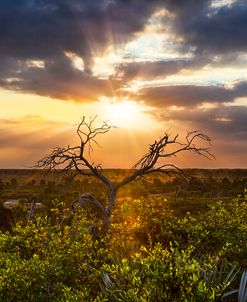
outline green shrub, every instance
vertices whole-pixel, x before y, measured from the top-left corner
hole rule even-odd
[[[168,247],[170,242],[177,243],[180,249],[185,249],[189,246],[194,246],[194,256],[198,259],[203,258],[214,257],[215,259],[233,262],[237,262],[243,267],[247,267],[247,204],[238,199],[229,200],[224,202],[220,201],[213,204],[209,205],[209,210],[195,215],[188,213],[183,217],[176,217],[169,208],[169,204],[166,200],[159,198],[153,199],[148,199],[136,200],[130,203],[123,203],[118,210],[118,216],[114,216],[113,232],[113,237],[117,248],[124,247],[128,251],[128,246],[135,245],[137,250],[140,245],[148,245],[156,243],[161,243],[164,247]]]
[[[33,221],[17,223],[12,232],[0,233],[0,301],[6,302],[31,301],[90,301],[152,301],[216,301],[227,288],[228,284],[237,276],[231,288],[237,288],[239,283],[242,270],[235,272],[231,264],[235,262],[244,269],[247,265],[247,204],[238,199],[211,204],[208,211],[195,215],[187,213],[184,217],[176,217],[170,209],[167,201],[161,198],[146,198],[123,203],[117,208],[112,218],[111,234],[102,238],[97,234],[89,234],[88,227],[93,221],[79,207],[74,215],[57,200],[54,208],[49,209],[48,216],[35,216]],[[233,272],[234,278],[227,277],[229,271]]]
[[[104,286],[104,292],[110,301],[128,301],[132,302],[147,301],[207,301],[215,301],[217,297],[220,297],[227,285],[226,283],[220,284],[207,284],[203,277],[202,270],[202,265],[192,257],[192,251],[189,247],[187,250],[180,250],[171,246],[168,248],[163,248],[159,243],[149,250],[142,248],[142,252],[133,256],[130,260],[123,259],[120,264],[104,265],[104,271],[102,274],[102,278]],[[204,269],[210,270],[210,265],[204,263]]]
[[[72,217],[70,225],[52,224],[50,220],[46,217],[40,217],[24,226],[18,224],[13,230],[13,234],[0,234],[0,301],[75,301],[83,299],[86,301],[93,301],[97,296],[100,291],[98,283],[99,271],[103,263],[107,262],[107,250],[104,243],[93,239],[87,230],[87,223],[80,213]]]

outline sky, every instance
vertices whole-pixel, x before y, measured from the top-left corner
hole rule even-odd
[[[76,126],[84,115],[88,119],[97,115],[98,124],[106,120],[117,128],[99,138],[99,147],[95,145],[93,154],[88,155],[92,162],[102,163],[105,168],[130,168],[153,142],[165,132],[175,136],[178,132],[181,142],[188,131],[198,130],[208,135],[212,140],[211,150],[216,159],[210,160],[190,154],[182,154],[174,162],[182,167],[215,168],[247,168],[247,41],[246,37],[247,25],[247,0],[70,0],[0,0],[0,168],[22,168],[31,167],[41,158],[57,146],[77,145],[78,141],[76,135]]]

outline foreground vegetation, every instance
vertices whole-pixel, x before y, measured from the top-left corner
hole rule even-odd
[[[0,233],[0,301],[144,301],[221,301],[238,301],[237,292],[224,298],[233,288],[239,288],[241,278],[247,265],[247,201],[244,197],[208,203],[205,211],[198,213],[179,215],[171,209],[171,205],[162,197],[143,197],[130,202],[122,200],[113,214],[110,232],[106,237],[100,234],[100,219],[96,217],[92,211],[78,208],[73,213],[70,208],[57,200],[53,201],[54,207],[45,212],[35,215],[31,221],[21,218],[11,232]]]
[[[233,199],[221,192],[217,193],[217,201],[206,194],[215,192],[214,180],[209,178],[203,181],[194,177],[187,181],[185,172],[175,165],[164,160],[185,152],[189,152],[209,158],[214,158],[210,151],[210,137],[198,131],[188,132],[184,139],[165,133],[151,144],[146,152],[124,176],[110,177],[100,164],[94,164],[89,155],[93,149],[91,144],[98,145],[96,138],[110,131],[111,127],[106,121],[100,126],[95,124],[97,117],[87,120],[83,117],[77,128],[78,144],[74,146],[57,147],[37,163],[36,168],[62,172],[67,179],[61,183],[40,181],[38,190],[33,189],[36,185],[35,179],[28,183],[28,187],[21,200],[18,192],[16,199],[6,201],[0,208],[0,213],[8,223],[0,226],[6,233],[0,233],[0,301],[18,301],[158,301],[214,301],[231,298],[233,293],[238,293],[238,302],[247,301],[247,274],[243,270],[246,266],[247,207],[243,189],[246,185],[246,179],[241,178],[234,187],[241,188],[242,199]],[[0,194],[5,197],[11,195],[14,189],[18,191],[19,183],[13,177],[10,182],[0,181]],[[196,203],[188,199],[188,191],[196,194],[198,204],[204,208],[202,212],[199,207],[194,211]],[[15,205],[15,214],[19,221],[12,229],[13,216],[11,210],[5,208]],[[181,201],[185,204],[189,204],[193,212],[181,211]],[[231,181],[222,181],[221,184],[228,192]],[[164,184],[162,177],[173,176],[172,182]],[[33,215],[38,198],[41,211]],[[239,290],[230,290],[230,286],[238,285],[242,273]],[[170,194],[172,202],[167,202],[164,194]],[[72,184],[71,178],[75,180],[73,190],[67,190]],[[228,199],[220,201],[223,196]]]

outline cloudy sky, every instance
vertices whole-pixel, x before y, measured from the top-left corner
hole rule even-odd
[[[179,133],[182,138],[186,131],[199,130],[209,135],[212,140],[212,151],[217,159],[209,161],[205,159],[184,155],[176,161],[183,167],[203,167],[207,168],[234,167],[247,168],[247,23],[247,0],[70,0],[0,0],[0,168],[24,168],[33,164],[55,147],[76,143],[75,128],[83,115],[88,117],[98,115],[98,120],[108,120],[117,127],[100,139],[101,148],[95,147],[93,161],[101,162],[106,167],[130,167],[154,140],[166,131],[172,134]]]

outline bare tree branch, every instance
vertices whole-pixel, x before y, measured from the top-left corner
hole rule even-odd
[[[132,170],[132,174],[120,182],[117,186],[117,189],[131,182],[140,177],[153,173],[165,174],[169,176],[177,174],[181,176],[186,177],[185,172],[173,164],[159,164],[159,160],[165,158],[171,157],[175,157],[179,153],[187,151],[192,152],[210,159],[214,158],[213,154],[209,150],[211,140],[208,136],[198,131],[194,131],[192,132],[188,132],[185,139],[186,142],[184,143],[177,141],[178,137],[178,134],[171,138],[169,134],[165,133],[161,138],[150,145],[148,151],[135,165]],[[207,144],[206,148],[202,146],[200,147],[196,147],[196,140]],[[176,148],[171,151],[167,150],[167,146],[171,145]]]
[[[86,158],[85,151],[87,149],[89,155],[93,149],[91,144],[94,143],[99,146],[95,138],[99,135],[104,134],[110,131],[113,126],[108,125],[107,121],[103,122],[103,124],[99,127],[94,127],[94,123],[97,117],[96,115],[95,117],[90,119],[87,124],[85,117],[83,117],[77,128],[77,134],[79,138],[80,145],[73,147],[68,146],[62,148],[58,147],[53,150],[50,154],[39,160],[35,166],[37,168],[41,168],[49,170],[61,170],[65,172],[75,169],[77,173],[86,176],[94,176],[101,179],[104,183],[108,184],[108,180],[102,175],[102,169],[100,165],[94,166],[94,163],[90,163],[90,161]]]
[[[96,165],[87,158],[87,151],[89,158],[93,148],[93,143],[98,147],[97,137],[110,131],[113,127],[109,125],[107,121],[103,122],[101,126],[95,126],[97,115],[87,122],[84,116],[77,127],[76,133],[79,139],[79,145],[75,146],[59,147],[55,148],[50,154],[46,156],[37,163],[36,168],[42,168],[50,170],[60,170],[65,173],[71,172],[73,176],[77,175],[81,175],[90,177],[94,177],[104,183],[108,190],[108,199],[105,207],[92,195],[88,193],[83,194],[72,203],[72,208],[76,202],[82,205],[90,204],[95,206],[100,209],[103,215],[103,221],[106,232],[108,230],[109,222],[109,218],[115,206],[117,192],[122,187],[138,178],[155,173],[168,176],[175,175],[186,177],[185,172],[172,163],[163,163],[164,159],[175,157],[180,153],[188,151],[210,159],[215,158],[210,151],[211,141],[209,137],[199,131],[188,132],[183,142],[178,140],[178,134],[174,136],[166,133],[152,144],[149,147],[147,152],[134,166],[131,170],[131,174],[117,183],[111,181],[108,177],[104,175],[101,165]]]
[[[89,193],[84,193],[78,198],[73,201],[71,205],[73,212],[75,209],[75,205],[78,204],[82,207],[86,206],[88,204],[95,206],[101,210],[102,214],[104,214],[106,210],[102,204],[98,201],[96,197]]]

